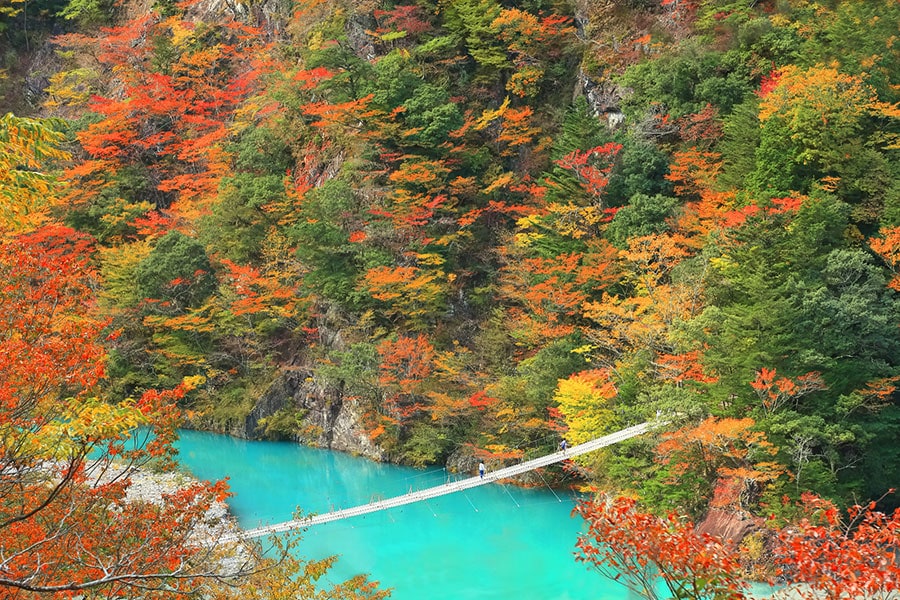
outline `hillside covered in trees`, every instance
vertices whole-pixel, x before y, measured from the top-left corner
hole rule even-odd
[[[581,475],[601,489],[635,494],[650,506],[700,517],[712,506],[756,514],[784,512],[808,490],[841,506],[881,497],[900,481],[900,334],[900,115],[899,4],[894,0],[615,0],[222,1],[4,0],[0,5],[4,105],[17,111],[0,128],[0,218],[9,240],[64,226],[89,255],[106,340],[105,395],[118,399],[182,385],[181,404],[196,427],[335,446],[337,420],[357,437],[343,447],[385,460],[424,466],[474,456],[499,463],[543,453],[661,415],[670,430],[613,447],[583,463]]]

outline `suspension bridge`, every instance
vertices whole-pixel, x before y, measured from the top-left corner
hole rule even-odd
[[[645,422],[593,440],[550,454],[514,465],[485,473],[483,477],[476,476],[460,480],[357,506],[313,515],[243,531],[239,534],[225,536],[219,542],[231,542],[243,539],[249,539],[363,515],[462,491],[518,475],[636,437],[660,425],[660,422]]]

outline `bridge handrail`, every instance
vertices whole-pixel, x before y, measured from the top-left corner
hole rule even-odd
[[[224,536],[219,542],[233,542],[242,539],[250,539],[272,534],[366,514],[468,489],[517,475],[602,448],[642,434],[663,424],[658,421],[642,423],[584,443],[572,446],[566,449],[514,465],[486,473],[484,477],[476,476],[393,497],[348,508],[309,516],[247,530],[237,535]]]

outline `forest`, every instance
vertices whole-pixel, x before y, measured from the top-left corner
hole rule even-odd
[[[3,275],[0,359],[3,445],[32,458],[65,426],[81,431],[78,450],[54,438],[75,468],[98,444],[117,454],[124,430],[151,421],[174,436],[175,413],[197,428],[251,435],[328,446],[332,435],[310,416],[317,410],[349,414],[360,438],[355,449],[379,460],[421,466],[473,459],[504,466],[660,416],[667,427],[583,458],[555,477],[639,501],[650,513],[702,520],[712,509],[781,523],[800,518],[800,506],[825,506],[832,526],[837,511],[895,511],[900,480],[900,38],[900,2],[883,0],[0,0],[0,271]],[[593,528],[606,506],[582,507]],[[260,406],[290,382],[292,394]],[[600,551],[586,543],[587,563]]]

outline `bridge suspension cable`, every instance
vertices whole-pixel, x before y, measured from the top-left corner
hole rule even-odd
[[[511,466],[488,472],[482,477],[476,476],[353,507],[309,516],[247,530],[235,535],[224,536],[220,542],[233,542],[242,539],[249,539],[363,515],[441,496],[465,490],[518,475],[608,446],[642,434],[658,426],[659,422],[645,422],[593,440],[547,455]]]

